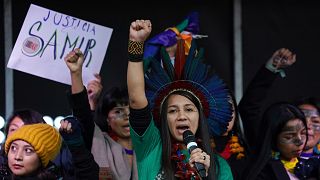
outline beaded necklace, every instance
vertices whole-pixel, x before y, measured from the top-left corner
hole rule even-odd
[[[119,138],[118,137],[113,131],[111,131],[108,133],[111,138],[115,141],[117,142]],[[123,147],[127,155],[133,155],[134,151],[134,150],[127,149]]]
[[[175,162],[176,166],[176,168],[175,177],[179,179],[192,180],[200,180],[200,176],[199,178],[197,171],[196,173],[196,169],[191,167],[188,162],[190,157],[188,150],[184,148],[183,144],[181,143],[173,143],[172,146],[172,151],[171,160]]]
[[[124,148],[125,151],[127,155],[133,155],[133,152],[135,151],[128,149]]]

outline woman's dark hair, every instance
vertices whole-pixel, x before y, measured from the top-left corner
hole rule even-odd
[[[95,116],[94,118],[95,122],[103,132],[108,132],[108,124],[107,120],[109,111],[113,109],[114,107],[119,106],[125,106],[129,104],[128,90],[124,87],[113,87],[104,93],[102,97],[100,98],[99,99],[98,105],[96,109]]]
[[[18,109],[13,112],[7,120],[6,122],[5,131],[6,136],[8,133],[9,128],[10,124],[13,120],[15,117],[19,117],[23,121],[25,125],[30,124],[42,123],[46,123],[43,118],[43,115],[36,111],[32,109],[25,108],[21,109]]]
[[[300,98],[296,100],[293,102],[296,106],[300,106],[306,104],[307,104],[311,105],[315,107],[320,114],[320,99],[316,97],[302,97],[304,98]]]
[[[204,115],[203,110],[199,101],[194,95],[187,91],[179,90],[180,91],[175,91],[170,94],[163,102],[160,114],[161,121],[160,124],[161,128],[160,129],[162,145],[162,169],[165,173],[166,179],[174,179],[175,168],[176,170],[175,164],[171,161],[172,145],[171,135],[168,127],[167,118],[168,100],[171,95],[179,95],[183,96],[187,98],[194,103],[198,110],[199,114],[199,124],[198,129],[195,135],[196,138],[200,139],[204,142],[198,145],[212,158],[210,162],[210,166],[207,179],[215,179],[216,175],[216,168],[219,165],[214,163],[218,161],[216,160],[214,154],[211,149],[210,145],[208,125],[206,119]]]
[[[307,127],[306,119],[302,111],[297,107],[292,104],[285,102],[279,102],[271,105],[267,108],[263,115],[262,122],[259,129],[262,133],[258,135],[260,140],[261,140],[255,152],[259,152],[258,154],[252,157],[252,161],[245,174],[249,174],[246,179],[252,180],[256,179],[258,175],[270,159],[272,150],[274,151],[278,151],[276,144],[278,135],[280,134],[283,128],[287,122],[294,119],[298,119],[302,121],[305,127]],[[307,136],[307,130],[306,132],[306,138]]]
[[[242,126],[241,120],[239,116],[239,112],[237,102],[235,98],[234,93],[230,91],[231,104],[232,104],[235,118],[233,127],[232,128],[231,132],[229,132],[228,135],[230,135],[230,133],[232,133],[238,136],[240,144],[244,146],[246,150],[247,149],[249,148]]]

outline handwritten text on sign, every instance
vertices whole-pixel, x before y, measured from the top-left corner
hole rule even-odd
[[[77,47],[81,49],[84,53],[85,59],[83,69],[83,79],[86,86],[90,80],[94,79],[94,73],[99,73],[103,62],[104,58],[112,33],[112,29],[57,12],[37,6],[32,4],[29,9],[26,17],[17,40],[9,60],[8,67],[38,76],[66,84],[71,84],[69,71],[64,61],[64,57],[72,50]]]

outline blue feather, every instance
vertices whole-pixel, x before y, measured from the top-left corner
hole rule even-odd
[[[210,74],[210,66],[203,63],[204,50],[201,48],[198,52],[197,50],[195,41],[193,41],[183,69],[183,73],[182,80],[187,80],[186,82],[192,85],[190,91],[194,91],[195,94],[201,93],[206,98],[202,101],[207,101],[209,104],[209,114],[207,118],[210,132],[211,135],[220,135],[227,130],[228,123],[231,119],[232,115],[232,110],[231,105],[229,102],[229,91],[224,81],[215,74]],[[155,100],[165,85],[170,89],[170,83],[174,82],[174,68],[168,55],[164,48],[161,48],[162,61],[154,59],[150,60],[150,70],[146,71],[145,75],[146,89],[146,95],[152,108],[158,105]]]

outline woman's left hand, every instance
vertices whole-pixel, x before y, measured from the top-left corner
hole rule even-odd
[[[208,170],[210,166],[210,155],[209,155],[201,149],[199,148],[197,148],[192,151],[191,152],[190,156],[189,163],[191,167],[194,167],[194,163],[197,162],[203,164],[206,170],[206,176],[208,176]]]

